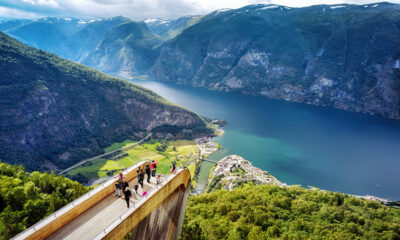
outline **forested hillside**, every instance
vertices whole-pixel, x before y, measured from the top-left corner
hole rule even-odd
[[[48,174],[49,173],[31,172],[33,173],[26,172],[22,166],[12,165],[0,162],[0,240],[8,239],[32,225],[53,212],[87,192],[91,189],[76,182],[61,176],[56,177],[54,173]]]
[[[181,138],[188,138],[212,132],[203,118],[192,112],[172,104],[153,92],[118,78],[114,78],[85,66],[68,61],[49,53],[29,47],[0,32],[0,157],[5,162],[21,164],[28,170],[65,168],[77,161],[102,152],[104,147],[125,139],[142,139],[148,132],[152,131],[154,137],[163,137],[169,133]]]
[[[103,19],[44,18],[36,20],[18,20],[0,23],[0,28],[32,46],[36,46],[111,74],[128,78],[144,78],[150,76],[151,79],[203,87],[214,90],[266,96],[272,98],[325,106],[400,119],[400,5],[382,2],[362,5],[347,4],[333,5],[317,5],[299,8],[263,4],[251,5],[237,9],[222,9],[203,16],[188,16],[173,20],[149,19],[144,22],[134,22],[122,17]]]
[[[190,240],[209,239],[323,239],[400,239],[400,209],[395,209],[384,206],[377,202],[357,198],[336,192],[309,190],[297,187],[284,188],[266,185],[238,188],[232,191],[220,190],[210,193],[190,197],[187,208],[181,238]]]
[[[301,8],[292,8],[275,5],[252,5],[241,8],[214,12],[204,17],[196,24],[184,30],[180,35],[165,43],[161,49],[160,55],[153,68],[151,74],[155,79],[202,87],[215,90],[265,96],[273,98],[333,107],[353,111],[377,114],[394,118],[400,118],[400,5],[388,3],[363,5],[319,5]]]

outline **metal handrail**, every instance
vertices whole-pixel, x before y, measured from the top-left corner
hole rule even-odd
[[[134,204],[132,208],[130,208],[115,219],[101,231],[97,233],[94,237],[91,238],[91,240],[98,240],[103,239],[106,234],[110,232],[123,221],[128,217],[137,209],[144,203],[148,200],[147,199],[156,194],[164,186],[174,178],[177,174],[185,169],[184,167],[177,167],[175,171],[167,177],[165,182],[162,182],[150,191],[142,198]]]
[[[36,232],[46,225],[50,222],[53,221],[75,207],[82,203],[86,200],[92,196],[115,182],[114,178],[109,180],[103,183],[99,186],[86,193],[58,210],[25,230],[12,238],[10,239],[15,240],[24,239],[28,236]],[[123,171],[122,170],[123,174],[130,172],[139,166],[150,161],[142,161],[128,168]]]

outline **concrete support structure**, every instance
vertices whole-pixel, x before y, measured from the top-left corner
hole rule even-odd
[[[183,219],[187,201],[190,185],[190,175],[189,170],[186,169],[177,171],[176,176],[158,191],[148,199],[131,214],[124,219],[101,239],[109,239],[118,240],[123,238],[131,232],[134,239],[175,239],[179,237],[181,222]]]
[[[187,202],[188,195],[187,192],[190,192],[190,188],[185,188],[181,186],[177,189],[155,209],[136,226],[131,232],[131,239],[136,240],[143,240],[154,239],[163,240],[178,239],[180,232],[181,228],[180,223],[183,223],[183,220],[186,206],[183,202]]]

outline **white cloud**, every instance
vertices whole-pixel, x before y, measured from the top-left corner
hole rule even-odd
[[[53,7],[57,7],[59,6],[57,2],[57,0],[22,0],[23,2],[28,3],[34,5],[44,6]]]
[[[49,16],[64,16],[87,17],[108,17],[122,15],[135,20],[141,20],[147,18],[174,18],[186,15],[206,14],[218,9],[225,8],[238,8],[246,5],[259,3],[283,5],[293,7],[297,7],[308,6],[318,4],[340,4],[344,3],[363,4],[377,2],[377,0],[305,0],[298,1],[296,0],[66,0],[0,0],[0,6],[5,2],[7,7],[26,11],[24,12],[38,13]],[[393,0],[390,2],[400,3],[400,0]]]
[[[32,12],[28,12],[16,9],[0,6],[0,17],[9,18],[25,18],[29,19],[43,17],[43,16]]]

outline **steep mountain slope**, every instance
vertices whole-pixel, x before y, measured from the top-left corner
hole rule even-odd
[[[118,25],[122,23],[130,21],[129,19],[122,17],[115,17],[113,18],[102,19],[94,20],[89,20],[85,27],[81,30],[70,37],[63,42],[60,48],[56,50],[56,53],[61,56],[76,62],[80,62],[90,54],[94,50],[104,37],[107,32]]]
[[[48,53],[24,45],[0,32],[0,158],[6,162],[22,164],[29,170],[41,168],[46,163],[52,163],[59,167],[66,167],[79,160],[102,152],[102,148],[116,141],[128,138],[140,138],[150,131],[156,132],[155,136],[162,136],[170,132],[181,137],[189,137],[210,132],[205,121],[194,113],[169,103],[155,93],[117,78],[113,78],[82,65],[73,63]]]
[[[9,24],[4,23],[0,29],[8,34],[21,41],[29,45],[39,49],[53,52],[58,54],[59,47],[66,39],[85,27],[85,21],[73,18],[40,18],[42,19],[28,20],[22,20],[10,21]]]
[[[159,36],[163,39],[170,39],[176,36],[182,32],[185,29],[195,24],[200,20],[202,16],[185,16],[174,20],[156,19],[148,19],[144,20],[144,21],[149,29],[151,31]]]
[[[3,19],[5,20],[0,20],[0,31],[5,32],[9,30],[17,28],[29,22],[31,22],[31,20],[25,19]]]
[[[153,65],[158,56],[158,51],[155,47],[160,44],[161,40],[157,36],[150,32],[144,23],[131,22],[127,22],[119,25],[108,32],[103,39],[94,52],[93,52],[86,58],[82,60],[82,63],[108,73],[120,76],[127,77],[134,75],[138,75],[146,73],[149,68]]]
[[[87,57],[96,47],[104,37],[106,33],[119,24],[130,21],[130,19],[119,16],[111,18],[84,19],[70,18],[43,18],[30,20],[20,19],[11,20],[0,23],[0,30],[22,42],[34,47],[54,53],[70,60],[78,62]]]
[[[400,118],[400,5],[384,3],[365,5],[325,5],[302,8],[291,8],[273,5],[253,5],[234,10],[216,11],[202,18],[200,22],[188,28],[175,38],[164,44],[159,57],[150,74],[156,79],[204,87],[215,90],[239,92],[319,105],[326,105],[348,110],[379,114],[387,117]]]

